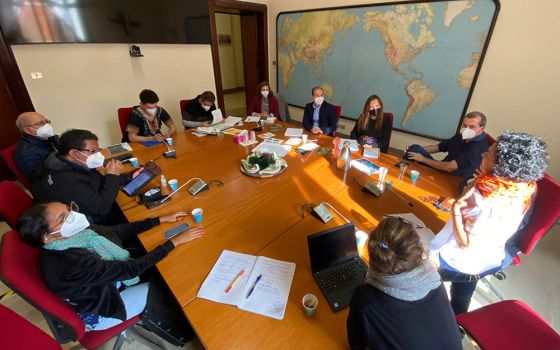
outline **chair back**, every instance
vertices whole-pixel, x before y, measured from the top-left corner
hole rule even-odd
[[[493,145],[496,141],[492,136],[487,133],[486,132],[486,137],[489,147]]]
[[[192,101],[194,100],[192,99],[184,99],[179,101],[180,105],[180,111],[181,115],[186,106],[188,104]]]
[[[0,343],[4,349],[31,349],[54,350],[62,349],[62,347],[52,338],[40,329],[13,311],[3,305],[0,305],[0,329],[2,330],[0,333]]]
[[[123,107],[118,109],[118,119],[121,132],[123,136],[126,134],[126,127],[127,127],[130,114],[133,111],[134,107]]]
[[[31,190],[32,186],[25,176],[20,172],[16,165],[14,161],[14,155],[16,148],[17,144],[14,144],[0,151],[0,155],[3,159],[7,165],[10,170],[16,177],[27,189]]]
[[[33,205],[33,200],[22,188],[12,181],[2,181],[0,184],[0,214],[12,229],[15,229],[17,221],[21,215]]]
[[[342,107],[338,105],[334,105],[335,112],[337,116],[337,120],[340,120],[341,115],[341,111]]]
[[[85,326],[74,310],[61,299],[50,291],[45,284],[41,276],[39,269],[39,255],[40,249],[27,245],[21,240],[16,231],[10,231],[3,236],[0,248],[0,277],[5,284],[42,312],[50,325],[54,335],[59,339],[61,333],[73,340],[82,338],[85,333]]]
[[[388,140],[387,144],[388,144],[390,148],[390,142],[392,134],[392,130],[393,126],[394,118],[393,114],[390,112],[384,112],[384,118],[388,118],[389,122],[390,122],[390,126],[389,135],[387,136]]]
[[[557,221],[560,216],[560,184],[547,174],[543,178],[537,182],[537,193],[531,217],[519,239],[518,246],[520,251],[527,255],[531,253],[535,246],[539,241],[552,227]]]

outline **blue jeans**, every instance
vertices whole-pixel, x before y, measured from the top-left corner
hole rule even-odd
[[[427,151],[421,146],[417,144],[413,144],[406,149],[402,159],[409,160],[408,153],[409,152],[419,153],[425,157],[430,159],[434,159],[431,154]]]
[[[438,271],[443,281],[447,281],[451,282],[451,288],[450,292],[451,296],[451,306],[456,316],[462,313],[467,312],[473,295],[477,285],[478,280],[483,277],[494,273],[501,270],[501,266],[491,269],[480,274],[472,275],[463,273],[450,266],[440,257],[440,264]]]
[[[142,283],[127,288],[119,294],[122,299],[125,307],[127,320],[143,312],[146,306],[149,283]],[[122,320],[118,319],[99,316],[99,323],[94,326],[93,330],[98,331],[107,329],[117,325],[123,322]]]

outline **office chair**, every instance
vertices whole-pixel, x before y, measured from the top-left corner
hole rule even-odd
[[[24,212],[33,206],[33,200],[22,188],[12,181],[2,181],[0,184],[0,214],[9,226],[15,230],[17,221]]]
[[[60,350],[63,348],[54,339],[40,329],[10,309],[0,304],[0,343],[3,349],[22,350],[32,349],[55,350]]]
[[[504,349],[513,350],[538,349],[560,349],[560,335],[535,311],[521,301],[513,300],[508,300],[488,305],[473,311],[461,314],[456,317],[458,323],[483,350],[500,350]]]
[[[53,334],[58,342],[62,344],[71,341],[78,341],[87,349],[95,349],[112,338],[118,336],[114,349],[120,349],[126,337],[125,331],[134,331],[131,327],[140,320],[140,316],[136,316],[120,324],[106,330],[86,332],[84,323],[78,316],[75,310],[48,289],[39,273],[39,255],[40,249],[26,245],[19,237],[16,231],[11,231],[3,235],[0,247],[0,278],[4,283],[41,312],[45,318]],[[151,343],[144,337],[143,340]]]
[[[184,99],[179,101],[180,105],[180,111],[181,115],[183,111],[184,110],[186,105],[190,103],[193,99]]]
[[[341,112],[342,107],[338,105],[334,105],[335,112],[337,116],[337,130],[340,122]],[[336,137],[336,129],[333,133],[333,137]]]
[[[390,148],[390,140],[391,140],[394,117],[393,114],[390,112],[384,112],[384,117],[388,118],[391,127],[390,130],[388,137],[388,144]]]
[[[32,190],[32,185],[27,179],[19,170],[16,165],[13,158],[16,148],[16,144],[14,144],[0,151],[0,155],[3,159],[7,165],[10,170],[16,177],[28,190]]]
[[[127,127],[130,114],[133,111],[134,107],[122,107],[117,110],[118,114],[118,118],[119,124],[123,138],[126,133],[126,127]]]

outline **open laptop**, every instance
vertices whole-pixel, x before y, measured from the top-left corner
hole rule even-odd
[[[358,252],[354,225],[350,223],[307,236],[312,273],[322,292],[329,303],[333,311],[338,311],[348,306],[355,287],[363,283],[367,270],[367,266],[360,258]]]

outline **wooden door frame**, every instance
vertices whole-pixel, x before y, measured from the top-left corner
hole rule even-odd
[[[262,25],[263,31],[261,39],[264,51],[265,75],[267,81],[269,80],[268,57],[268,31],[267,6],[263,4],[230,0],[209,0],[209,8],[212,40],[211,47],[217,100],[218,105],[225,109],[224,105],[223,86],[221,75],[221,71],[219,59],[219,54],[217,32],[215,14],[220,13],[242,14],[247,13],[258,13],[260,17],[256,20],[263,22],[256,25]]]
[[[33,104],[16,61],[15,57],[11,48],[5,40],[5,38],[2,32],[0,32],[0,67],[4,72],[8,86],[4,87],[12,97],[18,107],[22,112],[35,111]]]

